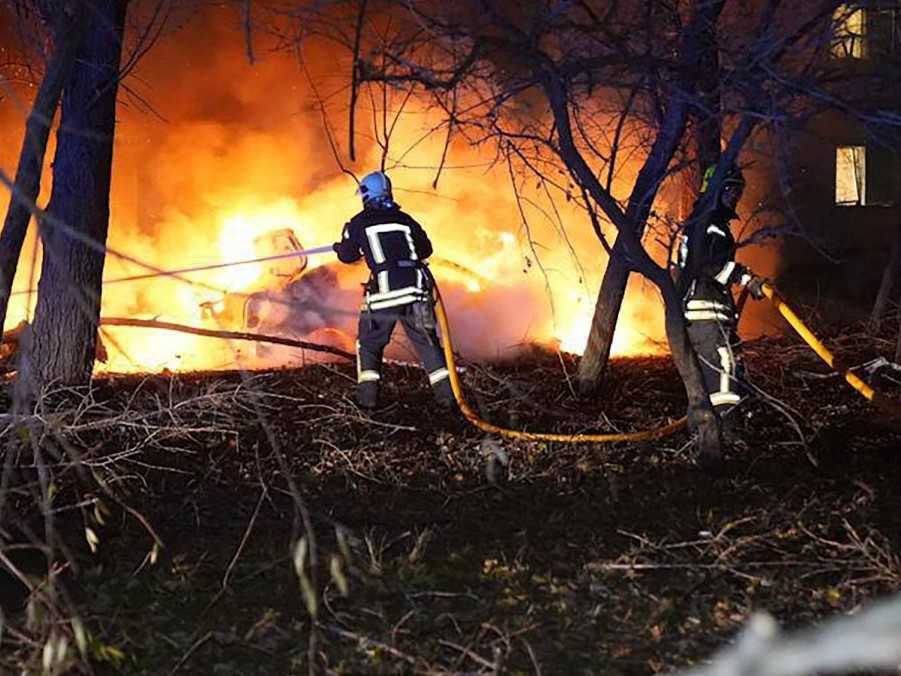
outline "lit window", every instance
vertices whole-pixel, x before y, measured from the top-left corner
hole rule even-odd
[[[866,55],[865,42],[866,14],[863,8],[853,9],[846,5],[842,5],[836,11],[834,15],[835,30],[832,51],[836,57],[863,59]]]
[[[836,148],[836,161],[835,204],[845,206],[865,205],[866,159],[866,146],[845,146]]]
[[[836,148],[835,204],[841,206],[890,206],[898,200],[897,189],[897,155],[890,149],[879,145],[861,146],[844,146]]]
[[[859,59],[878,59],[896,55],[901,51],[901,7],[898,0],[885,0],[866,8],[855,7],[850,3],[841,4],[833,15],[833,40],[831,50],[836,57]]]

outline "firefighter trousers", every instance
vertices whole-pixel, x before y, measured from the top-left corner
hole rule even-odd
[[[715,319],[688,321],[688,334],[699,359],[706,388],[712,405],[717,412],[721,416],[742,401],[746,393],[744,382],[744,368],[741,357],[741,348],[734,322]]]
[[[421,362],[428,375],[435,399],[444,406],[452,406],[454,399],[443,351],[436,332],[433,307],[429,301],[418,301],[410,304],[379,310],[362,310],[359,320],[357,347],[357,402],[362,406],[371,408],[377,406],[383,354],[397,322],[401,323]]]

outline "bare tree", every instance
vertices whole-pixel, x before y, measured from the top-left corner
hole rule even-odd
[[[100,307],[100,293],[109,216],[109,193],[122,43],[127,2],[119,0],[97,0],[92,3],[84,39],[77,52],[77,62],[63,93],[61,118],[53,167],[53,187],[47,211],[54,218],[40,224],[44,252],[29,365],[22,374],[32,377],[36,387],[54,381],[72,384],[87,383],[93,368]],[[100,250],[85,240],[101,244]],[[64,231],[55,222],[67,224]]]
[[[686,169],[686,192],[696,197],[702,171],[697,170],[696,165],[703,167],[713,165],[719,160],[721,135],[718,73],[719,71],[716,24],[725,3],[718,2],[711,5],[710,12],[705,15],[697,14],[695,27],[686,32],[680,50],[684,57],[680,65],[683,70],[682,82],[678,83],[681,101],[670,105],[663,114],[662,127],[669,126],[671,130],[670,154],[675,155],[675,148],[680,147],[687,156],[694,155],[697,160],[694,172],[690,163]],[[586,347],[580,362],[577,377],[580,392],[586,396],[597,388],[609,359],[616,326],[631,269],[625,251],[626,241],[617,237],[599,291]],[[632,219],[638,238],[642,236],[653,199],[652,195]],[[629,201],[630,205],[642,197],[633,191]],[[658,186],[663,181],[658,177]]]
[[[138,109],[152,110],[150,103],[122,82],[140,60],[157,43],[175,12],[186,18],[197,9],[198,0],[161,0],[75,3],[61,0],[4,0],[0,9],[17,19],[23,48],[36,51],[49,38],[53,50],[27,120],[19,165],[0,242],[0,322],[5,320],[11,287],[21,249],[39,189],[47,141],[60,100],[62,104],[53,172],[53,188],[46,218],[38,223],[44,255],[36,318],[39,335],[35,334],[32,368],[20,370],[37,378],[25,391],[52,380],[73,384],[86,383],[93,369],[99,299],[109,213],[109,193],[117,96],[120,85]]]
[[[870,323],[872,331],[878,331],[894,295],[895,301],[901,300],[897,291],[898,283],[901,278],[901,215],[898,208],[901,204],[901,170],[896,161],[895,172],[887,171],[888,194],[884,196],[889,198],[894,206],[895,227],[891,247],[871,313]],[[886,74],[897,74],[901,68],[901,47],[898,43],[901,31],[898,22],[901,17],[901,7],[896,3],[887,3],[886,11],[880,13],[878,3],[873,13],[875,21],[870,22],[870,28],[877,39],[877,55],[879,59],[879,66]],[[896,157],[901,149],[901,140],[896,137],[878,139],[882,144],[894,149]],[[901,357],[901,331],[899,331],[895,362]],[[897,92],[897,84],[888,90]]]

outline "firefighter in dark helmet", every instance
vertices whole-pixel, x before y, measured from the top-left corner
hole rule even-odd
[[[738,217],[735,210],[744,190],[745,180],[739,168],[731,167],[721,184],[713,206],[695,232],[696,242],[685,234],[680,243],[678,261],[683,275],[682,284],[685,291],[683,306],[689,337],[698,356],[711,404],[721,418],[739,403],[747,394],[743,379],[743,368],[737,331],[738,315],[731,288],[735,285],[746,286],[754,299],[763,299],[762,285],[765,281],[755,275],[746,267],[735,261],[736,243],[729,224]],[[710,167],[705,173],[701,190],[701,198],[709,190],[716,167]]]
[[[394,202],[390,180],[385,173],[378,171],[364,176],[356,193],[362,198],[363,209],[345,225],[341,241],[333,244],[339,260],[350,264],[363,257],[370,270],[370,277],[365,286],[363,304],[359,319],[357,346],[357,403],[364,408],[375,408],[378,404],[383,351],[390,339],[396,324],[399,320],[427,372],[434,396],[441,405],[451,407],[454,403],[448,371],[436,330],[436,321],[432,297],[432,277],[424,262],[432,253],[432,245],[421,225]]]

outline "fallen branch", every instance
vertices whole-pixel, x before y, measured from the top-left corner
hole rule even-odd
[[[347,359],[355,360],[355,355],[339,348],[303,341],[276,336],[261,334],[207,329],[161,321],[140,319],[112,317],[105,317],[100,319],[100,326],[126,326],[174,331],[210,337],[234,340],[242,340],[273,343],[341,356]]]

